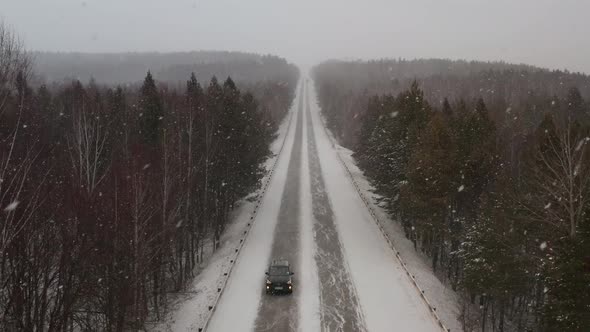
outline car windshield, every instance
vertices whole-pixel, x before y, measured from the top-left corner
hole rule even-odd
[[[286,266],[271,266],[269,271],[269,275],[278,276],[286,276],[290,274],[289,272],[289,268]]]

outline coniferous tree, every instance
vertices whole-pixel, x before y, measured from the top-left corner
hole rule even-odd
[[[401,193],[403,208],[406,213],[405,217],[410,218],[422,241],[422,247],[432,255],[432,269],[436,270],[442,251],[442,247],[449,237],[448,226],[452,214],[449,208],[454,202],[454,196],[457,191],[458,185],[455,173],[456,168],[452,137],[450,127],[442,113],[437,112],[431,119],[421,135],[420,141],[416,146],[408,163],[406,172],[408,180]]]
[[[161,134],[160,131],[163,118],[163,108],[157,87],[150,71],[148,71],[141,89],[141,94],[139,107],[140,127],[141,134],[144,140],[144,142],[153,146],[159,143],[161,138]]]

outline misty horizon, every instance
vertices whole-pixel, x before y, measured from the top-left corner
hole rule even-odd
[[[236,0],[216,1],[129,1],[122,3],[111,0],[103,1],[60,0],[50,2],[2,0],[2,19],[16,31],[29,50],[55,52],[106,53],[148,52],[168,53],[199,50],[232,51],[277,55],[297,64],[307,66],[331,59],[360,60],[391,58],[417,59],[432,58],[473,61],[501,61],[538,66],[544,68],[590,73],[590,45],[583,34],[590,29],[590,23],[584,16],[590,9],[590,4],[578,2],[558,3],[546,0],[540,1],[527,0],[518,2],[498,1],[494,3],[455,1],[443,3],[434,0],[388,2],[376,0],[360,3],[328,1],[317,4],[307,0],[290,3],[278,3],[268,0],[241,2]]]

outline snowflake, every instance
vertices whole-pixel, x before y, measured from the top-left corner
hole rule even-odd
[[[588,137],[581,139],[577,144],[575,150],[577,153],[580,150],[587,141],[590,141],[590,137]]]
[[[20,202],[16,200],[14,201],[5,207],[4,211],[7,212],[14,211],[16,209]]]
[[[543,252],[547,247],[547,244],[545,241],[541,243],[539,247]]]
[[[547,203],[544,207],[544,209],[549,209],[551,206],[551,202]]]
[[[457,192],[461,192],[464,191],[465,187],[466,186],[462,185],[457,189],[459,191]]]

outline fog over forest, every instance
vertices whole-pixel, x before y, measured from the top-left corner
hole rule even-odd
[[[554,69],[590,72],[590,45],[588,41],[590,2],[584,1],[520,0],[478,1],[456,0],[445,1],[431,0],[370,0],[366,1],[334,0],[316,1],[310,0],[288,1],[258,0],[167,0],[55,0],[51,1],[21,0],[0,0],[0,16],[16,29],[26,42],[29,49],[49,51],[115,52],[144,51],[235,50],[250,52],[276,54],[296,63],[312,65],[329,58],[362,58],[401,57],[410,59],[428,57],[476,60],[502,60],[515,63],[524,63]]]

